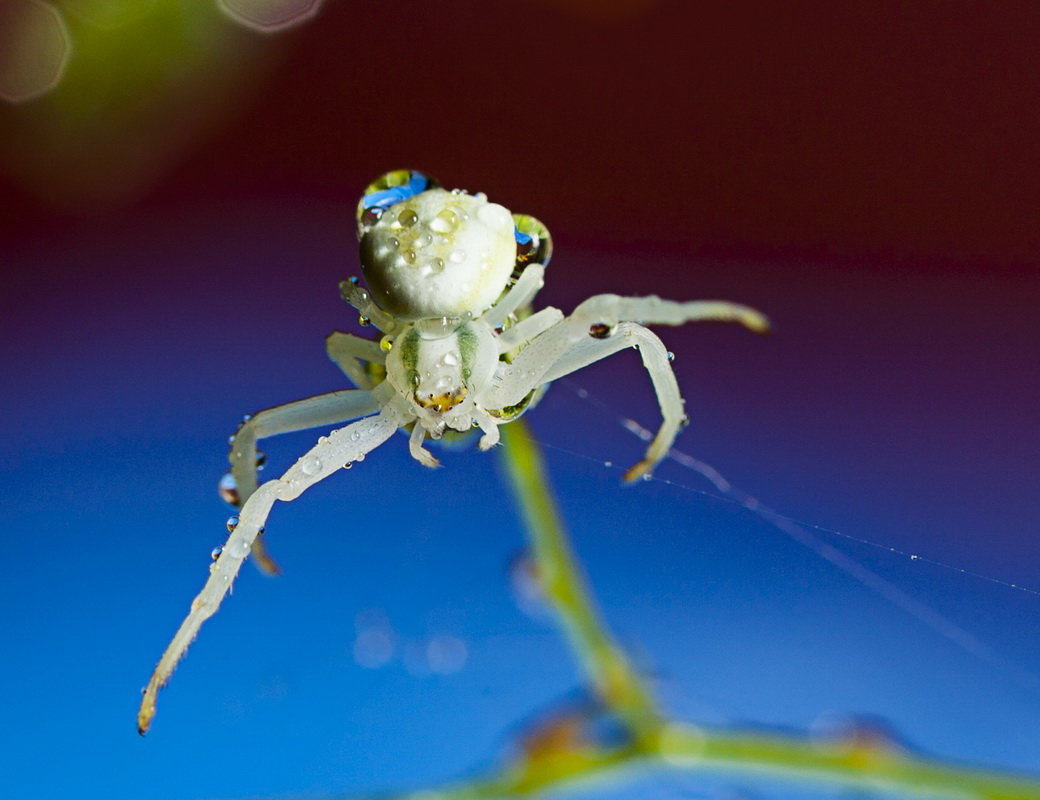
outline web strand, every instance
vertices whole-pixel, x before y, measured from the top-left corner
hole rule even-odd
[[[653,475],[651,480],[717,501],[737,505],[753,513],[886,600],[921,622],[941,636],[980,660],[996,666],[1014,678],[1018,684],[1032,691],[1040,690],[1040,677],[1008,661],[986,644],[941,614],[816,535],[832,536],[1013,590],[1040,597],[1040,591],[933,559],[848,534],[838,530],[788,517],[763,504],[754,496],[731,483],[713,466],[673,447],[668,457],[677,464],[696,473],[711,483],[719,494]],[[561,381],[571,392],[643,442],[653,438],[652,432],[636,421],[625,416],[571,381]],[[542,443],[547,447],[590,461],[599,461],[589,456],[554,445]]]

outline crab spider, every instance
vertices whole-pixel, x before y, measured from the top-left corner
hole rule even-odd
[[[758,333],[768,330],[766,317],[751,308],[722,301],[673,302],[654,296],[632,298],[603,293],[581,303],[569,317],[551,306],[532,313],[529,306],[542,285],[552,246],[548,231],[536,218],[512,213],[481,195],[445,189],[415,170],[389,172],[365,189],[356,213],[366,291],[355,278],[340,285],[344,299],[359,311],[362,322],[382,332],[380,342],[336,331],[327,338],[327,352],[357,387],[277,406],[247,417],[232,440],[229,474],[222,483],[222,495],[240,508],[225,546],[215,551],[209,577],[147,684],[138,716],[139,732],[146,732],[154,715],[156,697],[205,620],[215,613],[249,553],[272,569],[258,538],[275,501],[290,502],[320,480],[361,460],[402,428],[410,429],[408,450],[423,466],[436,467],[439,461],[423,446],[424,440],[479,428],[481,451],[498,443],[498,427],[518,417],[533,404],[546,384],[628,347],[637,348],[655,391],[664,420],[642,458],[624,474],[627,481],[648,474],[666,454],[685,419],[681,396],[663,342],[644,325],[675,325],[704,320],[735,321]],[[279,478],[257,485],[257,439],[311,427],[333,426],[351,419],[357,420],[324,436]]]

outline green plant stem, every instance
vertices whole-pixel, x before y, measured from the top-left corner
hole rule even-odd
[[[548,483],[540,452],[521,419],[500,428],[504,446],[502,450],[509,480],[520,506],[527,530],[539,585],[556,612],[568,642],[604,704],[618,712],[628,723],[637,736],[650,735],[658,730],[661,720],[650,692],[603,624],[572,553]]]

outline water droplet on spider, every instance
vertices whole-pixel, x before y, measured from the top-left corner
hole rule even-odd
[[[648,472],[642,474],[641,479],[644,481],[648,481],[652,480],[652,474]]]
[[[222,500],[231,505],[237,506],[241,500],[238,492],[237,483],[232,473],[227,471],[221,478],[218,483],[218,493]]]
[[[267,455],[262,451],[257,451],[257,452],[254,464],[257,471],[262,470],[267,460]]]
[[[418,217],[416,213],[410,209],[403,209],[398,215],[396,220],[403,228],[409,228],[415,225],[418,220]]]
[[[459,216],[453,209],[444,209],[436,215],[429,225],[430,229],[438,233],[445,234],[455,230],[459,223]]]
[[[910,560],[915,561],[920,559],[920,556],[916,554],[912,554],[909,556]]]
[[[444,354],[440,361],[440,366],[456,366],[460,363],[458,354],[451,351]]]
[[[605,461],[604,462],[604,467],[608,468],[612,468],[613,466],[613,462],[609,460]]]
[[[376,223],[383,214],[384,209],[378,206],[374,206],[364,210],[361,214],[360,219],[360,226],[364,232]]]
[[[415,239],[414,246],[421,249],[428,246],[433,243],[433,234],[425,233]]]
[[[379,343],[381,351],[386,352],[390,352],[393,347],[393,338],[389,336],[384,336]]]
[[[371,320],[367,316],[361,315],[358,319],[358,324],[363,327],[367,327],[367,326],[371,325]]]
[[[223,546],[217,546],[212,549],[210,554],[211,560],[215,562],[219,558],[223,551]]]
[[[322,468],[322,462],[317,456],[309,456],[304,458],[300,466],[304,475],[311,476],[318,474]]]
[[[361,462],[365,460],[365,455],[364,453],[360,453],[356,456],[355,461],[357,462]]]
[[[361,434],[359,430],[355,429],[351,431],[350,436],[351,440],[355,442],[360,440]]]
[[[226,521],[226,527],[229,533],[235,530],[239,523],[239,517],[236,515],[231,515]]]
[[[401,242],[395,237],[391,237],[389,240],[389,245],[393,248],[399,248]]]
[[[414,265],[417,260],[417,255],[414,249],[407,249],[402,254],[402,259],[406,264],[410,265]]]
[[[670,362],[675,360],[675,356],[674,352],[671,351],[667,351],[667,358]]]
[[[453,249],[449,255],[449,261],[456,264],[464,262],[466,258],[466,254],[464,250],[456,248],[457,249]]]
[[[343,464],[342,468],[346,470],[348,470],[352,468],[353,464],[352,462],[348,462],[344,464]]]
[[[444,271],[445,263],[443,259],[439,258],[432,258],[423,268],[423,272],[424,276],[435,275],[439,275]]]

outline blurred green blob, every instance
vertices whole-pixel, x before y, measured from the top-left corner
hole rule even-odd
[[[91,209],[121,204],[143,192],[183,149],[241,109],[279,50],[271,40],[260,40],[228,22],[213,2],[184,2],[180,0],[72,0],[66,23],[73,54],[59,84],[39,101],[18,107],[8,123],[0,127],[0,169],[53,205],[74,210]]]
[[[108,29],[120,28],[151,12],[157,0],[63,0],[62,9],[68,14],[77,18],[90,25]]]

